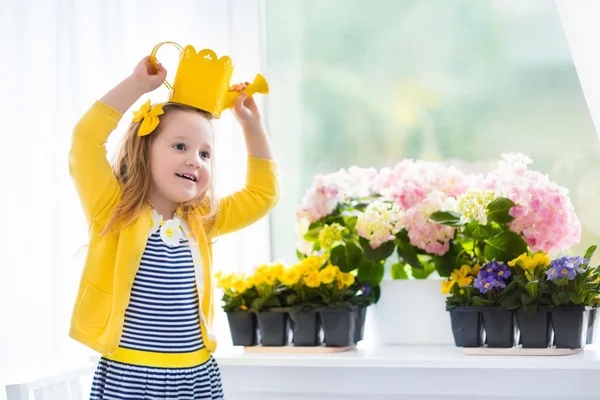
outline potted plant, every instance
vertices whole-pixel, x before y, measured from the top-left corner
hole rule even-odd
[[[319,312],[323,327],[325,345],[329,347],[346,347],[355,344],[357,335],[356,331],[358,318],[356,304],[353,300],[357,295],[356,291],[353,287],[355,283],[355,278],[353,274],[340,271],[339,267],[329,264],[319,271],[313,271],[306,278],[307,284],[317,289],[323,306],[320,308]]]
[[[514,294],[516,289],[510,278],[512,274],[507,262],[527,251],[527,246],[522,237],[508,229],[507,224],[515,218],[510,215],[510,210],[515,204],[509,199],[502,197],[494,198],[493,192],[481,190],[469,190],[459,201],[458,211],[438,211],[431,214],[431,220],[445,225],[454,226],[456,230],[456,235],[453,241],[458,250],[456,259],[462,262],[483,265],[473,282],[473,286],[476,290],[469,298],[470,304],[476,307],[481,316],[486,334],[486,339],[488,347],[513,347],[517,338],[517,330],[512,310],[519,307]]]
[[[320,280],[316,279],[319,269],[328,258],[328,256],[321,256],[313,255],[305,258],[285,270],[280,280],[285,287],[283,291],[286,304],[289,311],[289,315],[292,323],[293,341],[294,346],[317,346],[322,344],[322,332],[320,315],[318,309],[322,307],[321,298],[317,288],[320,286]]]
[[[550,259],[544,251],[531,255],[524,253],[507,264],[512,267],[514,281],[516,285],[519,307],[517,311],[517,317],[520,333],[521,344],[523,348],[546,348],[552,346],[553,340],[552,320],[550,311],[551,297],[544,291],[544,281],[546,277],[546,270],[550,264]]]
[[[246,278],[244,274],[234,273],[223,275],[221,271],[216,274],[217,282],[217,287],[223,290],[222,303],[222,307],[227,316],[233,346],[253,346],[257,344],[257,325],[256,314],[250,310],[251,305],[258,296],[256,289]]]
[[[473,282],[479,273],[480,265],[470,266],[465,264],[459,269],[452,272],[449,279],[442,281],[442,293],[450,295],[446,299],[446,308],[450,315],[451,325],[456,347],[479,347],[483,345],[484,337],[484,333],[483,322],[480,309],[473,306],[473,297],[478,291],[473,286]]]
[[[284,287],[280,280],[284,271],[284,266],[280,263],[258,265],[253,274],[249,279],[258,294],[251,304],[251,310],[257,313],[257,318],[261,341],[262,346],[284,346],[288,344],[290,335],[290,329],[289,316],[283,296]]]
[[[552,260],[546,272],[547,278],[545,289],[551,298],[551,310],[554,333],[554,343],[557,348],[581,348],[585,347],[588,328],[588,313],[600,291],[598,267],[594,268],[589,266],[589,261],[596,247],[591,246],[584,257],[576,256],[565,256]]]
[[[445,225],[457,227],[453,242],[457,247],[457,260],[465,256],[473,262],[484,265],[474,284],[476,288],[488,284],[492,287],[482,296],[475,296],[472,303],[486,307],[494,307],[495,320],[504,319],[503,329],[490,320],[484,323],[489,345],[509,346],[515,328],[507,312],[529,304],[533,305],[531,297],[537,287],[538,293],[542,293],[543,281],[536,281],[544,267],[536,265],[535,274],[528,279],[520,268],[506,271],[506,263],[513,261],[523,254],[547,253],[562,251],[579,242],[581,227],[566,190],[550,180],[547,175],[528,169],[531,159],[523,154],[504,154],[496,169],[491,171],[483,177],[474,180],[476,184],[458,199],[456,211],[437,211],[431,215],[431,220]],[[496,279],[498,272],[517,276],[505,280]],[[497,343],[491,335],[504,332],[504,339]],[[500,263],[491,265],[490,278],[485,276],[486,266],[493,262]],[[493,309],[483,309],[488,318]]]

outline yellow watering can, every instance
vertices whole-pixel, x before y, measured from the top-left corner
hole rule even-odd
[[[180,59],[173,86],[166,79],[164,84],[170,91],[169,101],[189,105],[208,112],[219,118],[223,110],[234,106],[235,100],[240,93],[236,91],[229,91],[231,77],[233,72],[234,66],[230,57],[224,56],[219,59],[213,50],[205,49],[197,52],[193,46],[189,45],[184,48],[174,42],[161,42],[155,46],[150,55],[150,62],[155,71],[158,71],[156,56],[158,49],[164,44],[170,44],[176,47],[180,52]],[[244,91],[248,97],[256,93],[268,94],[269,88],[265,78],[258,73],[253,81]]]

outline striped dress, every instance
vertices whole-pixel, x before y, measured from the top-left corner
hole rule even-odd
[[[161,226],[160,221],[151,232],[132,287],[130,302],[126,311],[123,330],[118,351],[124,351],[142,357],[147,354],[168,353],[175,356],[193,354],[204,349],[200,326],[198,294],[196,284],[192,252],[183,232],[173,238],[171,228],[168,233],[174,241],[165,240],[168,223]],[[102,357],[95,372],[90,399],[141,399],[145,400],[164,399],[223,399],[223,394],[219,369],[214,359],[211,355],[206,362],[183,368],[139,365],[121,362]]]

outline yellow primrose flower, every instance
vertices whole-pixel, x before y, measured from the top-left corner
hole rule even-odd
[[[233,284],[233,278],[232,274],[221,277],[217,282],[217,287],[226,290],[230,290]]]
[[[441,293],[445,294],[449,294],[451,289],[454,284],[454,282],[450,280],[443,280],[442,283]]]
[[[310,271],[319,270],[319,269],[327,259],[328,257],[327,255],[323,255],[319,256],[315,255],[313,255],[302,259],[301,264],[306,270],[305,274],[306,273]]]
[[[233,284],[233,289],[234,289],[236,293],[240,294],[244,292],[248,289],[248,285],[247,285],[245,280],[243,279],[237,279],[239,280],[235,280]]]
[[[527,254],[525,253],[523,253],[516,258],[508,262],[508,265],[511,267],[515,267],[519,261],[522,261],[525,256],[526,258]]]
[[[458,283],[459,287],[462,287],[470,285],[473,282],[474,278],[475,277],[469,276],[465,277],[461,277],[459,280],[455,281]]]
[[[478,275],[481,268],[481,265],[479,264],[475,264],[471,269],[470,275],[476,276]]]
[[[525,252],[518,257],[508,262],[509,266],[513,267],[517,266],[533,275],[535,271],[538,267],[545,268],[550,264],[550,259],[545,252],[541,252],[543,253],[538,253],[530,257]]]
[[[536,253],[533,258],[540,267],[546,267],[550,265],[551,261],[550,259],[545,252],[541,252],[543,253]]]
[[[331,266],[331,265],[320,271],[320,276],[321,282],[325,284],[329,284],[333,282],[336,277],[339,270],[340,269],[336,266]]]
[[[308,275],[304,277],[304,281],[307,287],[315,288],[320,286],[321,284],[320,274],[319,271],[313,271],[308,274]]]
[[[355,280],[355,278],[353,274],[349,273],[342,273],[342,280],[344,287],[349,287],[354,284]]]
[[[290,287],[298,283],[302,276],[302,272],[299,268],[291,267],[285,271],[280,279],[281,283],[282,283],[287,286]]]
[[[248,280],[253,286],[257,286],[262,284],[263,282],[264,284],[264,274],[262,273],[255,272],[253,275],[248,278]]]
[[[274,271],[268,270],[270,271],[266,271],[261,277],[262,282],[260,283],[264,283],[268,285],[273,285],[275,282],[277,278]]]
[[[280,263],[277,263],[270,266],[269,270],[273,276],[277,279],[279,279],[283,274],[285,269],[284,265]]]
[[[456,281],[458,281],[467,278],[467,277],[471,271],[471,268],[467,265],[462,265],[460,269],[451,271],[451,280]]]

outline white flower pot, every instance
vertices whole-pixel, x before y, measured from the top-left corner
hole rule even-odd
[[[441,286],[441,279],[427,279],[425,280],[385,280],[381,282],[381,296],[379,302],[371,307],[369,321],[372,325],[372,338],[376,344],[409,345],[454,345],[454,341],[449,316],[445,308],[445,295],[440,292]]]

